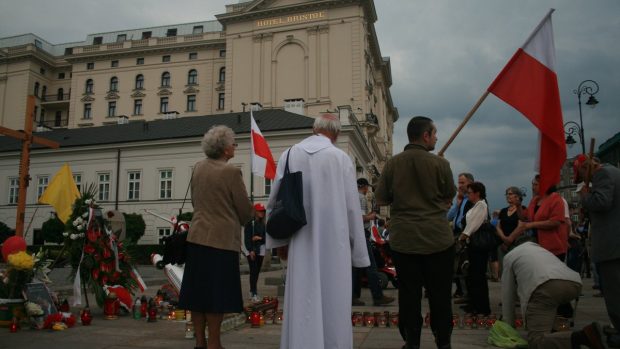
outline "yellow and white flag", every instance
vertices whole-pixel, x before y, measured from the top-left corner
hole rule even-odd
[[[44,192],[39,199],[39,203],[49,204],[55,208],[58,217],[64,224],[68,220],[72,212],[72,206],[76,199],[80,197],[80,194],[74,181],[71,170],[68,164],[66,162],[53,178]]]

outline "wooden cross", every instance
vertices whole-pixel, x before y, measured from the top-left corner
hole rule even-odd
[[[59,148],[60,144],[58,143],[32,134],[33,126],[33,115],[35,104],[35,98],[32,94],[27,97],[27,105],[24,126],[24,130],[14,130],[0,126],[0,134],[2,134],[22,141],[22,147],[19,171],[19,183],[18,200],[16,224],[15,230],[17,236],[23,236],[26,198],[27,188],[31,179],[29,175],[30,151],[30,147],[32,143],[43,145],[54,149]]]

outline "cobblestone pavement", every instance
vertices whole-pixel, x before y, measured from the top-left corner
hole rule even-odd
[[[94,319],[91,326],[78,325],[65,331],[56,331],[23,329],[16,333],[11,333],[5,328],[0,328],[0,349],[37,348],[51,349],[86,348],[92,349],[103,348],[110,349],[133,348],[193,348],[195,342],[184,338],[185,323],[181,321],[158,320],[154,323],[148,323],[143,320],[135,320],[128,316],[123,316],[116,320],[105,320],[100,309],[95,306],[93,310]],[[281,329],[281,325],[266,325],[260,328],[252,328],[247,323],[225,331],[222,338],[224,346],[228,349],[253,348],[278,348]],[[399,349],[404,345],[396,328],[379,328],[353,327],[354,348],[372,348]],[[584,279],[583,295],[579,302],[575,327],[580,328],[594,320],[605,324],[609,323],[602,297],[593,297],[592,279]],[[465,329],[455,328],[452,338],[453,348],[479,348],[492,347],[486,343],[488,331],[484,329]],[[167,282],[163,272],[150,266],[139,266],[140,271],[149,288],[144,292],[148,296],[153,296],[158,289]],[[283,272],[278,265],[274,265],[260,275],[259,284],[259,296],[277,296],[278,286],[266,285],[265,279],[273,280],[281,277]],[[70,294],[71,287],[67,277],[70,269],[57,269],[50,275],[55,283],[50,287],[61,294]],[[498,317],[502,310],[499,305],[500,283],[489,282],[492,310]],[[354,307],[353,311],[370,312],[384,311],[397,312],[399,307],[395,304],[381,307],[368,306]],[[422,348],[435,348],[430,330],[425,328],[423,331]],[[242,275],[243,295],[249,294],[247,266],[242,265],[242,271],[247,271]],[[372,305],[369,289],[362,289],[362,300]],[[384,291],[386,295],[397,297],[397,290],[390,288]],[[422,312],[427,313],[428,306],[425,300]],[[462,311],[455,304],[454,311],[462,315]],[[80,308],[73,308],[73,312],[78,313]]]

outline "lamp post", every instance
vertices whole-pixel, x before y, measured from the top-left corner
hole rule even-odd
[[[585,142],[582,116],[582,112],[581,97],[583,93],[590,95],[586,103],[586,104],[593,107],[598,104],[598,100],[594,96],[599,90],[598,84],[593,80],[585,80],[581,82],[576,90],[573,90],[573,93],[577,95],[578,99],[579,111],[580,123],[578,127],[580,140],[582,147],[582,153],[585,154]],[[567,144],[569,141],[569,137],[573,138],[568,133]],[[569,124],[571,122],[567,122],[565,125]],[[574,138],[573,141],[574,144]]]
[[[569,121],[564,124],[564,131],[566,135],[567,136],[565,140],[567,145],[571,146],[576,143],[577,143],[573,136],[577,136],[579,139],[580,144],[584,147],[583,131],[582,129],[577,123],[572,121]]]

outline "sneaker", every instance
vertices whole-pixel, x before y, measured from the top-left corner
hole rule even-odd
[[[254,302],[259,302],[260,300],[259,296],[257,294],[253,294],[251,298],[251,301]]]
[[[384,295],[383,297],[378,299],[374,299],[373,302],[374,306],[379,306],[386,305],[392,303],[395,299],[394,297],[386,296]]]
[[[365,304],[366,303],[362,301],[358,298],[354,298],[352,301],[352,306],[364,306]]]
[[[604,344],[602,332],[600,325],[597,322],[593,322],[589,325],[585,326],[582,330],[586,337],[588,342],[586,344],[589,348],[598,349],[605,349],[606,347],[605,342]]]

